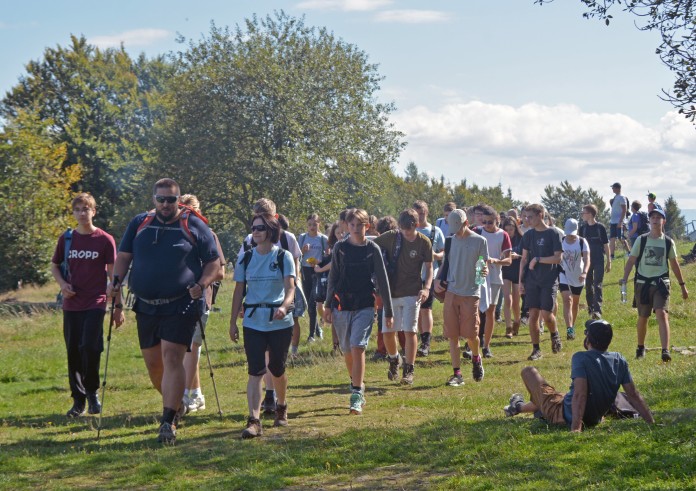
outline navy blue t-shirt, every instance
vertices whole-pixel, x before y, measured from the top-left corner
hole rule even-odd
[[[180,226],[180,221],[165,225],[155,217],[153,221],[136,236],[137,229],[148,214],[144,213],[135,217],[129,224],[119,246],[119,251],[133,254],[132,268],[129,277],[129,287],[137,297],[150,300],[174,298],[183,295],[182,299],[171,304],[155,306],[138,301],[133,309],[137,312],[154,315],[170,315],[183,312],[192,303],[186,289],[200,278],[205,264],[218,258],[217,247],[211,230],[203,221],[192,215],[188,217],[188,227],[195,240],[195,244],[191,241],[190,237]]]
[[[560,231],[552,227],[550,227],[543,231],[538,231],[534,229],[527,230],[522,239],[522,249],[528,251],[526,270],[524,279],[525,283],[531,281],[536,285],[547,286],[552,286],[558,277],[560,269],[559,264],[536,264],[533,270],[528,270],[529,262],[536,257],[546,257],[553,256],[557,252],[562,252],[562,237]]]

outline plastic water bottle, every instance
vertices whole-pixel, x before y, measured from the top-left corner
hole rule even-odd
[[[626,304],[627,300],[627,286],[626,282],[622,280],[620,283],[621,291],[621,302]]]
[[[486,265],[486,263],[483,258],[484,257],[480,255],[476,263],[475,284],[478,285],[482,285],[485,281],[485,276],[483,276],[483,271]]]

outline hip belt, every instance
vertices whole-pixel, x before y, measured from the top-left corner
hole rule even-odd
[[[188,293],[185,293],[178,296],[169,298],[155,299],[147,299],[140,297],[136,297],[141,301],[147,304],[156,306],[161,305],[165,305],[171,303],[184,297]]]

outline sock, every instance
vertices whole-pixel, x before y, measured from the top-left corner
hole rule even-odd
[[[461,376],[461,372],[460,367],[457,367],[453,369],[455,377],[456,376]]]
[[[540,345],[538,344],[533,344],[533,349],[536,350],[540,350]]]
[[[267,390],[265,391],[266,393],[265,398],[268,400],[275,400],[275,392],[272,388],[271,390]]]
[[[193,389],[189,391],[189,397],[192,399],[194,399],[202,395],[200,387],[199,388]]]
[[[645,345],[638,345],[638,348],[642,350],[643,350],[645,349]]]
[[[479,355],[475,356],[473,356],[472,359],[473,362],[481,362],[481,356]]]
[[[387,355],[390,360],[395,360],[399,358],[399,354],[397,350],[397,353],[393,354],[393,355],[388,353]]]
[[[421,339],[422,343],[428,345],[430,344],[431,334],[430,332],[425,332],[421,334]]]
[[[161,423],[167,423],[172,424],[177,411],[175,409],[164,407],[163,410],[163,414],[161,419]]]

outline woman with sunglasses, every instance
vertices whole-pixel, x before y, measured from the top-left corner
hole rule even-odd
[[[296,271],[294,261],[289,253],[275,245],[279,238],[280,226],[277,218],[268,214],[256,214],[252,221],[252,236],[256,247],[244,253],[234,272],[235,287],[230,324],[230,337],[235,344],[239,339],[238,319],[240,311],[244,308],[243,325],[243,339],[248,369],[247,397],[249,412],[246,429],[242,432],[242,438],[252,438],[260,436],[263,432],[260,418],[262,395],[262,380],[268,368],[271,373],[277,398],[274,426],[284,426],[288,425],[286,396],[287,384],[286,363],[293,332],[292,304],[294,297]],[[265,356],[268,350],[268,364]]]
[[[521,257],[521,244],[523,234],[517,221],[514,217],[508,216],[502,221],[502,227],[508,234],[511,240],[512,247],[510,255],[512,262],[509,266],[502,266],[504,306],[504,314],[506,326],[506,337],[510,338],[518,334],[521,320],[521,309],[519,285],[519,264]]]

